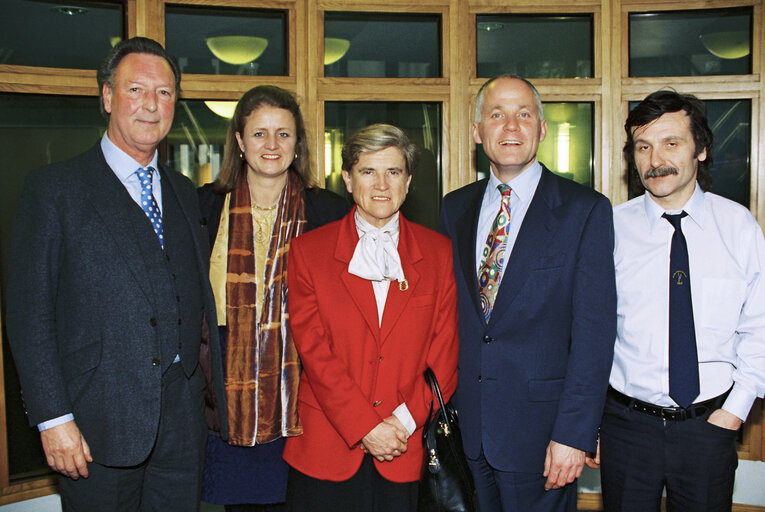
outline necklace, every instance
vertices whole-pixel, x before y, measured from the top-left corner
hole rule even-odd
[[[276,205],[270,208],[265,209],[259,208],[253,203],[253,214],[252,216],[253,222],[257,227],[257,231],[253,233],[253,238],[257,244],[263,244],[268,240],[275,217],[275,211]],[[266,212],[255,214],[256,209]]]
[[[256,209],[262,211],[266,211],[266,212],[274,210],[278,205],[278,201],[277,203],[269,207],[262,207],[254,203],[253,204],[252,206]]]

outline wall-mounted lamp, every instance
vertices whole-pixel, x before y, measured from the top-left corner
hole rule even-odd
[[[350,46],[350,41],[345,39],[337,38],[325,38],[324,51],[324,65],[333,64],[342,58],[347,52]]]
[[[246,36],[235,36],[222,36],[207,38],[206,43],[211,52],[220,60],[231,65],[242,65],[247,64],[259,58],[268,45],[268,40],[262,37]]]

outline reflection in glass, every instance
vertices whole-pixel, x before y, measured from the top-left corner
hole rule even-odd
[[[629,15],[629,75],[635,77],[726,75],[733,74],[748,74],[752,72],[751,48],[752,40],[752,7],[646,13],[633,13]]]
[[[589,102],[576,102],[552,103],[544,102],[543,109],[547,125],[546,137],[539,145],[537,156],[538,160],[554,173],[587,186],[593,186],[593,104]],[[478,179],[486,178],[491,164],[483,151],[482,145],[477,145],[476,157]]]
[[[325,55],[333,52],[337,39],[349,41],[347,52],[332,63],[325,59],[325,77],[441,77],[441,16],[436,14],[402,14],[325,12],[325,35],[330,41],[325,40]]]
[[[0,93],[0,223],[3,227],[0,231],[0,284],[4,298],[8,274],[7,264],[12,224],[24,180],[29,171],[44,165],[64,160],[85,151],[98,142],[106,127],[106,122],[99,112],[98,99],[93,97],[51,96]],[[11,481],[48,473],[47,467],[36,428],[30,428],[22,404],[18,377],[3,329],[2,347],[8,438],[8,462]]]
[[[591,14],[558,16],[544,15],[476,15],[477,50],[477,77],[492,77],[503,73],[514,74],[530,78],[591,78],[593,74],[593,18]]]
[[[751,128],[751,100],[704,100],[707,110],[708,122],[714,136],[712,148],[713,164],[711,170],[713,181],[712,192],[737,202],[748,208],[750,201],[750,176]],[[630,102],[630,109],[634,108],[639,102]],[[630,189],[630,198],[634,197],[634,191]]]
[[[123,11],[122,2],[97,0],[62,2],[18,0],[3,0],[0,18],[0,64],[20,65],[83,69],[97,69],[113,45],[112,39],[119,41],[123,35]]]
[[[175,6],[167,5],[166,10],[166,47],[178,60],[183,73],[242,75],[286,75],[287,63],[286,37],[287,11],[275,10]]]
[[[341,174],[341,150],[345,139],[363,127],[376,123],[388,123],[401,128],[420,151],[419,165],[414,172],[409,192],[401,210],[406,218],[435,230],[438,226],[441,195],[441,107],[440,103],[348,102],[327,102],[325,106],[325,162],[326,188],[352,200],[345,190]]]
[[[219,170],[229,122],[227,107],[233,112],[236,102],[208,102],[200,100],[179,100],[177,106],[173,126],[167,137],[168,165],[191,179],[196,187],[213,181],[217,175]],[[211,103],[212,106],[205,105]]]

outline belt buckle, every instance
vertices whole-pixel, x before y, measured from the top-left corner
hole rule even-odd
[[[679,421],[683,421],[689,418],[688,417],[687,410],[683,408],[677,407],[666,407],[661,409],[661,417],[666,420]]]

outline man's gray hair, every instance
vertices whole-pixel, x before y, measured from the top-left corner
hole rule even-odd
[[[476,98],[475,107],[475,115],[474,119],[476,123],[481,122],[482,115],[481,114],[483,103],[485,89],[492,83],[501,79],[514,79],[519,80],[526,84],[532,91],[536,104],[540,121],[544,120],[544,115],[541,98],[535,86],[528,80],[518,75],[512,74],[501,74],[486,81],[479,90]]]

